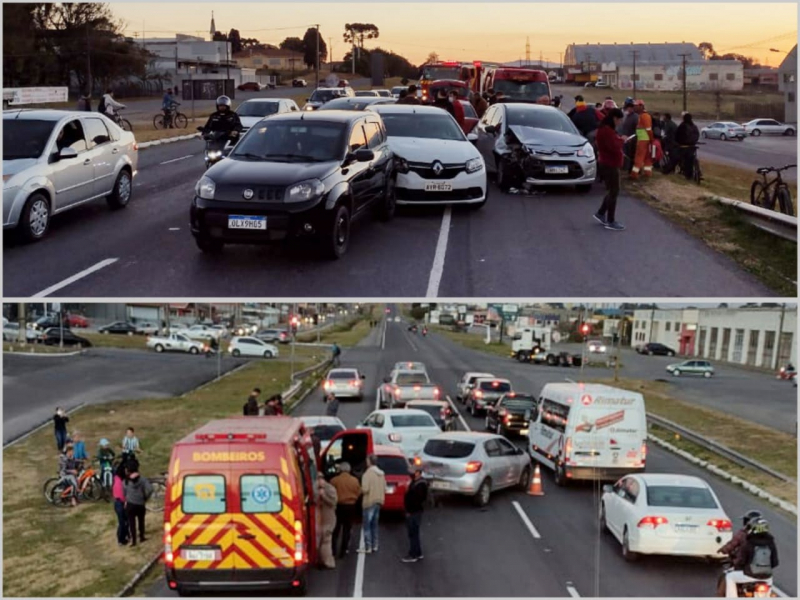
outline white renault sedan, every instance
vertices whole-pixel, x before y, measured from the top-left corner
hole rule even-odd
[[[626,560],[633,561],[641,554],[650,554],[721,558],[718,549],[732,539],[732,523],[709,484],[699,477],[671,474],[637,474],[624,477],[615,484],[604,486],[600,509],[600,522],[602,530],[608,530],[622,545],[622,554]]]
[[[233,337],[227,349],[233,357],[254,357],[273,358],[278,357],[279,353],[278,348],[271,344],[266,343],[255,337]]]
[[[371,106],[367,109],[380,114],[386,128],[389,146],[395,155],[395,163],[397,175],[396,192],[398,205],[421,205],[464,204],[479,208],[486,203],[488,190],[486,170],[483,158],[472,142],[473,136],[465,135],[454,118],[440,107],[392,104]]]
[[[399,447],[408,459],[412,459],[420,453],[428,440],[441,433],[441,429],[432,416],[423,409],[383,409],[372,412],[358,427],[360,429],[367,428],[371,429],[374,443]]]

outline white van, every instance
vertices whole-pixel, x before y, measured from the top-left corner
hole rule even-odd
[[[600,384],[549,383],[542,389],[535,412],[531,416],[528,448],[533,459],[554,471],[557,485],[564,485],[570,480],[584,479],[595,480],[615,480],[624,475],[645,471],[647,428],[644,399],[641,394]]]

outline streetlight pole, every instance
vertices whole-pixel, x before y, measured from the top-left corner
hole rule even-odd
[[[636,95],[636,86],[637,82],[636,73],[636,60],[640,51],[632,50],[631,53],[633,57],[633,71],[632,76],[633,94],[634,99]]]
[[[290,381],[294,382],[295,357],[296,333],[294,330],[294,326],[290,321],[290,330],[292,333],[291,351],[290,366],[291,376]],[[297,303],[293,303],[293,307],[291,320],[295,319],[297,316]]]
[[[686,61],[689,54],[682,54],[678,55],[682,58],[682,81],[683,103],[683,111],[687,113],[687,104],[688,106],[687,97],[687,82]]]
[[[316,88],[319,88],[320,64],[320,50],[319,43],[320,41],[319,24],[315,25],[316,31],[316,59],[315,63],[316,67]]]

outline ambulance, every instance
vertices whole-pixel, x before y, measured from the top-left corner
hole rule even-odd
[[[604,385],[567,382],[545,384],[531,415],[528,437],[528,449],[533,459],[554,471],[556,484],[562,486],[571,480],[615,480],[624,475],[645,471],[647,449],[647,425],[644,399],[641,394]]]
[[[182,595],[208,591],[222,592],[282,590],[305,594],[309,566],[316,564],[320,528],[316,497],[317,460],[310,432],[300,420],[291,417],[276,416],[268,418],[239,417],[209,422],[174,445],[169,468],[164,513],[164,560],[168,587]]]

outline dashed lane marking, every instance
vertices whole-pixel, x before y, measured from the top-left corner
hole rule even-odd
[[[520,505],[517,501],[513,501],[512,504],[525,525],[531,534],[535,539],[540,539],[541,536],[527,515],[523,510]]]
[[[99,262],[92,266],[72,276],[33,295],[33,297],[45,297],[85,277],[110,265],[118,261],[118,258],[110,258]]]

